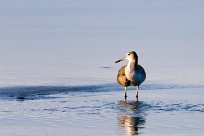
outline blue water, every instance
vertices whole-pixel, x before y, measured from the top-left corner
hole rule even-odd
[[[199,85],[189,85],[145,84],[141,86],[139,93],[139,101],[136,101],[135,94],[135,88],[129,88],[127,94],[128,96],[126,102],[124,99],[124,89],[116,84],[105,84],[103,85],[77,86],[46,86],[8,87],[0,89],[0,133],[4,136],[21,135],[61,135],[63,136],[68,134],[73,135],[90,135],[94,133],[98,133],[98,135],[142,135],[170,135],[185,135],[189,136],[194,135],[203,136],[203,114],[204,110],[203,91],[204,87]]]
[[[158,136],[169,135],[202,136],[204,132],[203,124],[204,100],[203,102],[204,65],[203,61],[204,41],[203,35],[204,31],[204,1],[200,0],[170,0],[137,0],[133,1],[109,0],[64,0],[60,1],[52,0],[20,0],[16,1],[6,0],[0,0],[0,136],[42,136],[46,135],[53,136],[65,136],[69,134],[73,136],[108,135],[119,136],[125,135]],[[129,50],[135,50],[139,57],[139,64],[143,66],[147,74],[147,78],[140,88],[139,103],[135,99],[135,88],[128,88],[128,99],[124,102],[124,89],[116,83],[117,70],[127,62],[117,64],[113,62],[123,57]]]
[[[114,62],[125,55],[129,50],[134,50],[138,53],[139,59],[139,64],[145,68],[147,75],[147,80],[152,82],[180,84],[204,84],[204,64],[202,61],[204,57],[203,52],[204,48],[203,44],[204,40],[203,36],[204,30],[203,26],[204,22],[203,8],[204,2],[200,0],[194,1],[189,0],[181,1],[157,0],[153,2],[149,1],[129,1],[115,0],[111,1],[77,0],[60,1],[50,0],[29,0],[31,1],[23,0],[19,1],[0,1],[0,63],[0,86],[4,87],[7,86],[61,86],[103,84],[113,83],[117,74],[117,70],[126,63],[114,65]]]
[[[112,92],[117,91],[121,91],[122,87],[117,84],[103,84],[99,85],[91,85],[71,86],[27,86],[1,87],[0,90],[0,99],[11,99],[9,100],[16,99],[20,99],[24,100],[29,99],[33,99],[31,100],[38,99],[49,98],[49,95],[60,94],[76,93],[80,93],[80,92],[84,93],[88,93],[95,92],[93,93],[102,92],[107,92],[111,91]],[[203,85],[188,85],[164,84],[157,84],[149,83],[141,86],[140,85],[140,90],[152,90],[171,89],[175,89],[196,88],[200,88],[204,87]],[[133,88],[134,87],[130,87],[131,91]]]

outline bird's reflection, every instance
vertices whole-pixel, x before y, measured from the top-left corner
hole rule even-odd
[[[139,132],[140,129],[144,128],[145,120],[145,114],[142,107],[143,105],[143,103],[138,101],[120,101],[119,100],[118,105],[121,111],[118,118],[118,121],[121,127],[122,126],[124,128],[128,136],[132,136],[140,134]]]

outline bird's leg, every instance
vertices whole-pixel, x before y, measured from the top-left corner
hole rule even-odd
[[[126,94],[127,90],[127,87],[125,87],[125,97],[124,95],[126,101],[127,96],[127,92]]]
[[[136,86],[136,96],[138,102],[139,89],[139,86]]]

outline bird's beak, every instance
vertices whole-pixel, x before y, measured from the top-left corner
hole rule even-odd
[[[118,60],[114,63],[117,63],[125,60],[125,56],[124,58]]]

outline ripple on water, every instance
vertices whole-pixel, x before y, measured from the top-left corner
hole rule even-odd
[[[50,99],[55,98],[50,96],[50,95],[55,94],[59,94],[61,93],[66,94],[70,94],[74,96],[78,93],[86,92],[90,94],[86,95],[85,93],[83,96],[80,97],[88,97],[91,95],[95,95],[90,93],[93,92],[103,92],[120,91],[122,90],[121,87],[116,84],[103,84],[101,85],[96,85],[76,86],[28,86],[8,87],[1,87],[0,90],[0,99],[7,99],[11,100],[13,99],[22,100],[26,100],[45,99]],[[148,83],[143,85],[140,88],[140,90],[153,90],[158,89],[156,90],[165,89],[170,89],[189,88],[193,88],[204,87],[200,85],[188,85],[162,84],[156,84]]]
[[[162,102],[151,102],[151,108],[148,110],[160,111],[164,111],[171,112],[178,111],[193,112],[204,112],[204,104],[197,104],[181,103],[170,103],[170,104]]]

